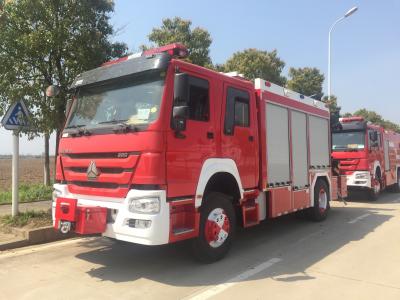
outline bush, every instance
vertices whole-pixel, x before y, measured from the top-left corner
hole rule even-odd
[[[19,187],[19,196],[20,202],[31,202],[45,200],[51,200],[53,188],[50,186],[46,186],[39,184],[21,184]],[[0,204],[11,203],[12,197],[12,191],[0,191]]]

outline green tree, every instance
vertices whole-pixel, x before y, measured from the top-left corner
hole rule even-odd
[[[314,95],[313,98],[317,99],[321,99],[323,95],[322,91],[322,87],[324,80],[324,75],[316,68],[312,68],[307,67],[303,68],[289,68],[289,79],[287,83],[288,88],[306,96],[310,96]]]
[[[242,74],[248,79],[253,80],[256,78],[261,78],[272,82],[279,85],[284,85],[286,81],[285,77],[281,75],[283,69],[286,64],[277,56],[277,49],[270,52],[252,48],[234,53],[232,57],[227,60],[223,67],[225,72],[237,71]]]
[[[328,96],[325,96],[322,100],[329,109],[330,113],[330,123],[332,128],[336,126],[339,122],[339,118],[341,117],[340,110],[341,112],[341,108],[337,103],[337,97],[333,95],[331,95],[330,100]]]
[[[368,110],[364,108],[358,110],[353,113],[353,116],[361,116],[366,120],[372,123],[377,124],[379,125],[383,123],[384,120],[383,120],[382,116],[377,113],[373,111]]]
[[[344,113],[341,117],[352,117],[352,114],[348,112]]]
[[[23,98],[33,115],[33,122],[32,131],[28,133],[30,137],[43,133],[48,146],[48,136],[55,130],[59,133],[64,123],[64,117],[68,88],[76,76],[83,71],[99,66],[103,62],[112,58],[122,56],[126,51],[126,45],[109,41],[115,32],[109,21],[114,5],[113,1],[106,0],[90,1],[60,0],[20,0],[16,1],[6,1],[0,14],[0,96],[0,114],[4,112],[4,108],[11,103]],[[52,84],[59,85],[61,89],[60,94],[54,98],[46,98],[44,92],[46,87]],[[46,146],[46,163],[48,166],[48,147]]]
[[[209,54],[209,50],[212,40],[209,32],[206,30],[199,27],[191,28],[192,22],[189,20],[185,20],[179,17],[176,17],[172,19],[169,18],[163,19],[161,27],[153,28],[148,37],[151,42],[155,43],[156,46],[161,46],[173,43],[181,43],[187,47],[189,51],[188,61],[201,66],[211,66],[211,60]]]
[[[358,110],[351,115],[356,116],[362,116],[365,120],[370,122],[374,124],[380,125],[386,129],[392,130],[398,132],[400,132],[400,127],[399,125],[388,120],[386,120],[379,114],[373,111],[368,110],[364,108]]]

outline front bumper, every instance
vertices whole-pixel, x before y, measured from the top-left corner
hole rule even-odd
[[[348,188],[371,188],[371,175],[369,171],[356,171],[352,174],[347,176],[347,184]]]
[[[105,232],[101,235],[108,237],[119,240],[146,245],[156,245],[167,244],[169,241],[170,215],[170,209],[166,199],[166,190],[130,190],[126,198],[114,198],[80,195],[69,193],[67,185],[63,184],[54,184],[55,195],[53,196],[77,199],[77,206],[90,206],[103,207],[107,208],[112,216],[107,223]],[[128,210],[128,200],[134,198],[146,198],[148,197],[158,197],[160,200],[160,211],[156,214],[133,213]],[[130,220],[136,220],[151,221],[150,227],[145,228],[134,228],[130,226]],[[52,208],[53,218],[53,226],[55,221],[55,201],[53,200]]]

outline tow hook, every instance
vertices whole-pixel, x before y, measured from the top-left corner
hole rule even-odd
[[[67,234],[71,229],[71,222],[67,221],[60,221],[60,224],[59,229],[62,234]]]

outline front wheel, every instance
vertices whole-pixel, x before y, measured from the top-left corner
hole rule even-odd
[[[317,181],[314,188],[314,206],[308,209],[308,215],[310,219],[317,222],[326,219],[330,206],[329,202],[330,200],[330,196],[329,189],[327,183],[323,180],[317,180]]]
[[[221,259],[229,252],[235,234],[236,222],[235,213],[230,199],[224,194],[215,192],[211,192],[204,198],[205,204],[201,207],[199,233],[198,237],[193,240],[193,251],[195,258],[204,263],[211,263]]]
[[[368,190],[368,197],[370,201],[375,201],[378,199],[381,192],[381,181],[379,176],[375,175],[371,182],[372,184],[372,188]]]

